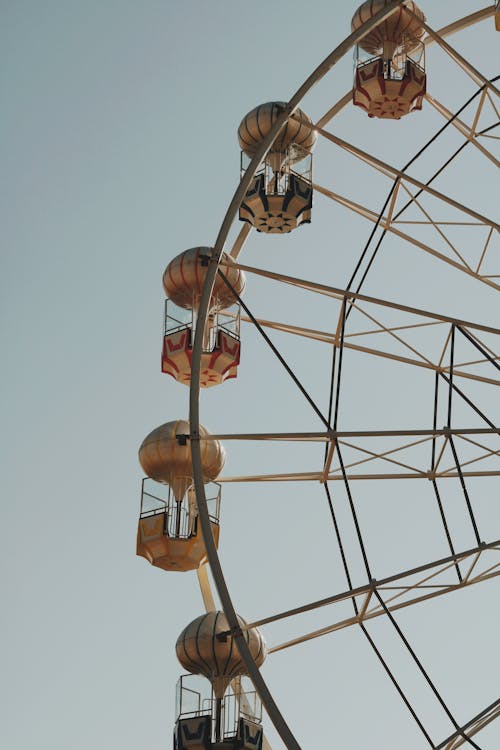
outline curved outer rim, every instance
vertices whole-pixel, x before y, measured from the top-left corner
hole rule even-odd
[[[193,474],[201,528],[209,563],[216,588],[230,628],[234,631],[239,651],[248,673],[267,713],[288,750],[302,750],[277,705],[250,653],[245,639],[239,627],[236,614],[224,576],[212,534],[203,481],[199,429],[199,399],[203,334],[208,314],[208,306],[220,260],[227,237],[240,205],[260,163],[264,159],[276,137],[288,118],[296,109],[305,95],[353,47],[377,24],[389,17],[404,0],[395,0],[370,19],[364,25],[344,39],[323,61],[298,89],[274,124],[252,159],[233,196],[219,231],[209,264],[202,292],[193,349],[189,404],[190,408],[189,416]]]

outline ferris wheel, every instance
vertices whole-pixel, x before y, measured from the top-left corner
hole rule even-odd
[[[238,126],[242,175],[213,246],[187,249],[168,263],[163,279],[166,296],[161,370],[189,389],[189,419],[176,416],[147,435],[138,453],[145,472],[136,552],[164,571],[196,571],[207,612],[185,627],[176,644],[179,661],[189,673],[207,680],[208,693],[184,676],[180,679],[174,743],[177,750],[269,747],[261,722],[261,703],[284,745],[291,750],[301,747],[280,700],[259,672],[264,660],[283,659],[281,670],[299,683],[296,654],[322,643],[312,660],[323,659],[336,634],[355,631],[407,714],[424,747],[451,750],[459,747],[494,748],[492,728],[500,712],[500,701],[485,682],[483,704],[467,713],[455,709],[417,645],[408,618],[432,619],[441,602],[484,588],[493,601],[500,568],[500,515],[498,511],[500,330],[482,317],[495,314],[493,296],[500,288],[494,179],[498,170],[499,81],[453,43],[479,29],[493,49],[500,11],[492,5],[436,30],[414,1],[363,2],[353,16],[351,32],[309,76],[289,101],[266,102],[251,109]],[[249,488],[290,509],[276,518],[274,558],[255,541],[256,518],[242,508],[232,562],[222,564],[225,506]],[[212,434],[199,421],[206,392],[225,389],[228,380],[252,408],[244,430],[237,409],[227,408]],[[245,603],[244,620],[227,583],[248,556],[268,571],[269,592],[258,589]],[[428,696],[419,704],[379,626],[390,631]],[[307,568],[332,566],[330,590],[320,596],[311,578],[295,588],[299,564]],[[344,82],[348,91],[332,99],[330,81],[343,57],[354,52],[354,80]],[[312,743],[335,743],[335,732],[326,718]],[[281,606],[280,586],[294,592],[294,606]],[[398,746],[399,734],[389,725],[386,746]],[[355,129],[344,115],[353,105],[359,109]],[[278,557],[284,570],[269,570]],[[217,607],[208,568],[221,604]],[[307,103],[322,113],[312,117]]]

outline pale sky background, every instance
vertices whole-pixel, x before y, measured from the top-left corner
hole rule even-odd
[[[175,640],[186,624],[204,611],[195,574],[166,574],[134,556],[141,476],[136,450],[145,436],[160,423],[188,416],[188,390],[160,373],[164,267],[176,254],[192,246],[213,244],[239,177],[238,124],[247,111],[263,101],[288,99],[317,64],[348,34],[356,3],[204,0],[5,1],[1,3],[0,66],[2,213],[3,491],[2,706],[1,744],[9,750],[170,747],[176,682],[181,670],[174,653]],[[223,485],[220,554],[237,611],[251,619],[346,589],[322,488],[305,483]],[[262,671],[302,747],[420,749],[427,745],[359,631],[351,628],[268,658]],[[498,697],[498,586],[497,579],[401,612],[398,619],[458,720],[464,723]],[[254,331],[243,328],[240,377],[202,395],[201,420],[213,432],[321,430],[319,422]],[[428,483],[356,483],[355,495],[375,575],[381,577],[448,554]],[[498,326],[498,298],[493,290],[393,238],[385,242],[364,289],[366,293]],[[312,222],[286,238],[252,235],[240,260],[343,288],[372,226],[316,195]],[[389,362],[346,355],[339,428],[430,427],[433,376]],[[330,124],[330,130],[401,168],[443,122],[425,103],[424,110],[395,123],[369,120],[362,111],[350,106]],[[249,276],[245,299],[257,315],[332,331],[337,308],[327,301],[288,291]],[[325,142],[317,144],[314,179],[378,212],[391,184]],[[453,730],[422,681],[388,623],[380,619],[369,627],[437,744]],[[495,167],[470,147],[435,186],[490,217],[499,212]],[[271,447],[227,442],[227,473],[311,470],[321,467],[322,447],[279,444]],[[326,410],[330,355],[328,346],[272,335],[322,408]],[[475,85],[433,49],[428,56],[428,89],[454,111],[474,92]],[[498,36],[492,18],[450,40],[486,77],[497,75]],[[302,108],[316,120],[351,86],[352,57],[350,53],[304,101]],[[499,538],[498,483],[479,478],[469,483],[484,542]],[[457,481],[442,489],[460,549],[475,546]],[[270,646],[331,621],[339,614],[324,611],[263,630]],[[421,5],[434,29],[482,7],[481,2],[445,0]],[[462,139],[450,130],[411,171],[425,180]],[[468,391],[498,424],[498,397],[492,386]],[[499,750],[500,725],[497,721],[476,737],[483,750]],[[335,482],[334,493],[347,539],[352,539],[343,492]],[[365,582],[355,546],[347,540],[355,584]],[[480,425],[471,412],[456,405],[456,425]],[[268,719],[264,728],[274,748],[281,746]]]

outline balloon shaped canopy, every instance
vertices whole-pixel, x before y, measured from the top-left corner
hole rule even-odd
[[[176,420],[164,424],[152,431],[144,440],[139,449],[139,461],[146,475],[156,481],[170,486],[177,501],[181,501],[186,491],[193,481],[192,476],[192,462],[190,442],[188,438],[184,444],[180,444],[177,435],[189,435],[190,431],[189,421],[183,420]],[[223,446],[218,440],[206,440],[210,433],[200,424],[200,441],[203,477],[205,481],[215,480],[219,475],[224,465],[226,456]]]
[[[212,248],[208,247],[195,247],[187,250],[175,257],[168,265],[163,276],[163,284],[166,296],[181,308],[198,310],[208,266],[208,260],[211,256]],[[215,308],[222,310],[237,302],[236,298],[219,274],[216,274],[215,280],[210,303],[210,310]],[[236,267],[233,260],[227,253],[222,253],[221,260],[224,264],[221,269],[235,291],[241,296],[245,286],[245,274]]]
[[[359,42],[359,46],[365,51],[372,55],[380,55],[388,45],[392,50],[391,54],[397,46],[401,45],[406,37],[408,41],[406,47],[408,52],[425,33],[420,21],[425,21],[425,15],[413,0],[406,0],[403,4],[398,7],[386,20],[377,25]],[[351,27],[353,32],[360,28],[367,21],[391,2],[391,0],[366,0],[357,10],[352,18]],[[417,18],[412,17],[408,11],[414,13]]]
[[[212,611],[197,618],[186,627],[177,639],[176,648],[177,656],[182,666],[189,672],[202,675],[211,681],[216,697],[222,698],[231,680],[239,675],[246,674],[246,670],[242,660],[233,635],[228,635],[223,639],[218,639],[218,635],[230,629],[224,612],[218,611]],[[267,649],[263,636],[257,628],[242,631],[254,660],[258,667],[262,664],[267,654]],[[246,625],[245,621],[237,615],[240,626]]]
[[[244,117],[238,129],[238,138],[241,149],[249,158],[253,157],[260,144],[269,132],[286,105],[284,102],[267,102],[256,107]],[[313,129],[313,122],[301,109],[296,109],[293,115],[283,127],[269,150],[269,156],[272,160],[273,154],[282,154],[293,144],[299,147],[295,154],[290,153],[287,160],[292,163],[304,158],[304,154],[312,151],[318,135]]]

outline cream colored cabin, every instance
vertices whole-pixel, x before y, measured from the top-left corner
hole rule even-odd
[[[425,15],[412,0],[406,0],[394,13],[381,23],[376,25],[360,42],[357,48],[353,94],[353,103],[366,111],[369,117],[397,120],[410,113],[421,109],[426,89],[425,58],[423,41],[424,29],[421,22],[425,22]],[[367,21],[388,4],[389,0],[370,0],[361,5],[355,13],[351,23],[352,32],[358,30]]]
[[[252,686],[250,693],[242,689],[242,675],[246,674],[246,669],[238,649],[234,635],[228,632],[229,624],[223,611],[210,611],[191,622],[181,633],[176,644],[176,652],[181,665],[191,674],[180,678],[177,694],[178,715],[175,727],[175,746],[177,750],[261,750],[263,741],[260,701]],[[267,646],[258,628],[245,628],[242,633],[255,664],[260,667],[267,656]],[[203,676],[211,683],[209,698],[202,684],[199,689],[193,686],[192,675]],[[246,622],[237,615],[240,627],[246,626]],[[193,705],[199,708],[193,712]]]
[[[152,431],[144,440],[139,449],[139,459],[146,476],[142,481],[141,506],[137,536],[137,555],[145,558],[154,566],[170,571],[185,571],[197,569],[206,559],[206,551],[198,518],[198,510],[192,475],[192,457],[189,436],[189,423],[185,420],[175,420],[164,424]],[[200,424],[200,446],[203,476],[212,534],[217,547],[219,539],[220,485],[213,481],[219,476],[225,461],[225,451],[219,440],[208,440],[209,432]]]
[[[187,250],[174,258],[168,265],[163,276],[163,284],[167,297],[165,304],[164,329],[161,363],[162,371],[188,387],[191,381],[192,356],[199,304],[212,250],[208,247],[197,247]],[[221,258],[221,270],[231,286],[227,285],[219,273],[215,277],[203,339],[201,362],[200,387],[206,388],[221,384],[227,380],[236,377],[240,358],[240,306],[238,300],[244,290],[246,281],[244,273],[237,268],[232,258],[223,252]]]
[[[302,224],[310,223],[313,193],[312,186],[312,153],[317,137],[311,120],[302,110],[297,109],[279,133],[255,174],[240,207],[239,219],[250,224],[259,232],[274,234],[287,234]],[[243,118],[238,130],[238,137],[241,149],[241,175],[245,173],[250,161],[286,106],[285,102],[268,102],[253,109]]]
[[[141,514],[138,526],[136,553],[153,565],[167,571],[187,571],[196,569],[206,561],[206,551],[197,517],[193,517],[189,527],[182,532],[177,533],[170,527],[171,510],[166,507],[155,512]],[[215,544],[218,548],[220,528],[218,522],[214,519],[210,521]],[[174,527],[176,521],[174,515]]]

